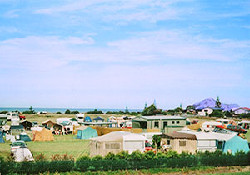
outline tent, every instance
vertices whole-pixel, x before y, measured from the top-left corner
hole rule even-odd
[[[16,163],[17,162],[30,161],[34,161],[32,154],[28,148],[24,147],[19,147],[21,148],[17,148],[16,151],[13,152],[13,157]]]
[[[96,130],[91,128],[92,127],[81,127],[77,129],[77,139],[89,139],[95,137],[99,136],[97,135],[97,131]]]
[[[105,120],[99,116],[93,119],[95,122],[103,122]]]
[[[21,123],[21,124],[26,130],[30,130],[32,126],[32,122],[30,122],[26,120]]]
[[[0,143],[4,143],[3,136],[3,132],[1,130],[0,132]]]
[[[99,137],[91,138],[90,147],[90,156],[100,155],[104,156],[110,152],[116,154],[124,150],[124,151],[128,151],[128,153],[132,153],[134,151],[138,150],[142,152],[145,151],[145,145],[146,137],[145,137],[141,135],[123,131],[115,131]]]
[[[84,120],[84,122],[92,122],[91,118],[88,116],[86,116]]]
[[[33,141],[53,141],[54,139],[53,134],[52,136],[52,131],[48,130],[44,128],[40,131],[34,131],[33,134]]]
[[[223,151],[225,153],[230,152],[234,155],[237,152],[242,151],[246,153],[249,151],[249,148],[247,140],[245,140],[238,136],[235,136],[225,142],[223,146],[222,152]]]
[[[29,136],[25,133],[21,133],[19,136],[19,140],[21,140],[25,142],[30,142],[31,140]]]

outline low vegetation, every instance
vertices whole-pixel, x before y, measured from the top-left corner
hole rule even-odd
[[[141,169],[156,168],[178,168],[191,167],[210,166],[214,167],[225,166],[249,166],[249,160],[250,152],[246,153],[240,152],[235,155],[227,154],[217,151],[213,153],[206,152],[194,155],[185,153],[177,154],[171,151],[165,153],[159,152],[155,154],[155,153],[151,151],[143,153],[136,151],[131,154],[123,151],[123,152],[116,154],[108,153],[105,157],[97,156],[93,157],[83,156],[76,161],[71,157],[66,155],[62,156],[58,155],[54,155],[52,160],[45,160],[41,155],[37,157],[35,162],[28,162],[16,163],[11,161],[7,161],[0,157],[0,173],[4,174],[11,173],[24,173],[33,174],[42,173],[47,171],[52,172],[58,172],[79,171],[83,172],[92,171],[111,171],[135,169],[137,170]]]

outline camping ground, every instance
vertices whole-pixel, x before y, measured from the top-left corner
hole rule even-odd
[[[58,135],[54,136],[55,141],[43,142],[27,142],[27,145],[34,157],[35,157],[42,153],[47,159],[51,159],[52,155],[56,155],[57,154],[61,155],[68,154],[66,155],[71,156],[75,159],[76,159],[84,155],[89,154],[89,141],[87,140],[83,140],[75,139],[77,135],[69,135],[57,136]],[[10,154],[10,143],[12,142],[6,142],[0,145],[0,156],[7,158]]]

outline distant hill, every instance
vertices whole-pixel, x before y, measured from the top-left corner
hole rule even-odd
[[[193,105],[196,110],[200,110],[205,108],[208,107],[216,107],[216,100],[215,100],[212,98],[208,98],[206,99],[205,99],[200,102],[193,104]],[[235,104],[226,104],[222,103],[221,106],[222,109],[226,111],[230,111],[231,109],[239,107],[239,105]]]

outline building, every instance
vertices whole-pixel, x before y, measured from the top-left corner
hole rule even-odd
[[[145,144],[146,138],[143,136],[138,134],[134,134],[129,132],[119,131],[115,131],[99,137],[91,138],[90,141],[90,156],[94,156],[99,155],[104,156],[111,152],[115,154],[116,154],[122,151],[128,151],[128,153],[132,153],[134,151],[138,150],[142,152],[146,151],[145,150]]]
[[[178,116],[169,116],[161,115],[157,115],[155,116],[143,116],[132,119],[132,127],[135,128],[150,129],[159,129],[161,132],[166,133],[172,133],[173,131],[177,131],[182,129],[182,128],[186,126],[186,118]]]
[[[207,116],[211,114],[212,114],[213,111],[222,111],[223,109],[222,108],[214,107],[208,107],[201,109],[201,111],[198,110],[198,115],[203,116]]]
[[[172,132],[174,133],[166,134],[162,134],[161,137],[161,145],[164,151],[172,150],[175,151],[180,154],[180,153],[185,152],[192,153],[192,154],[196,153],[197,147],[197,139],[195,135],[194,134],[190,134],[178,132]]]
[[[250,113],[250,108],[244,107],[239,107],[241,108],[237,108],[232,110],[235,115],[247,114]]]

